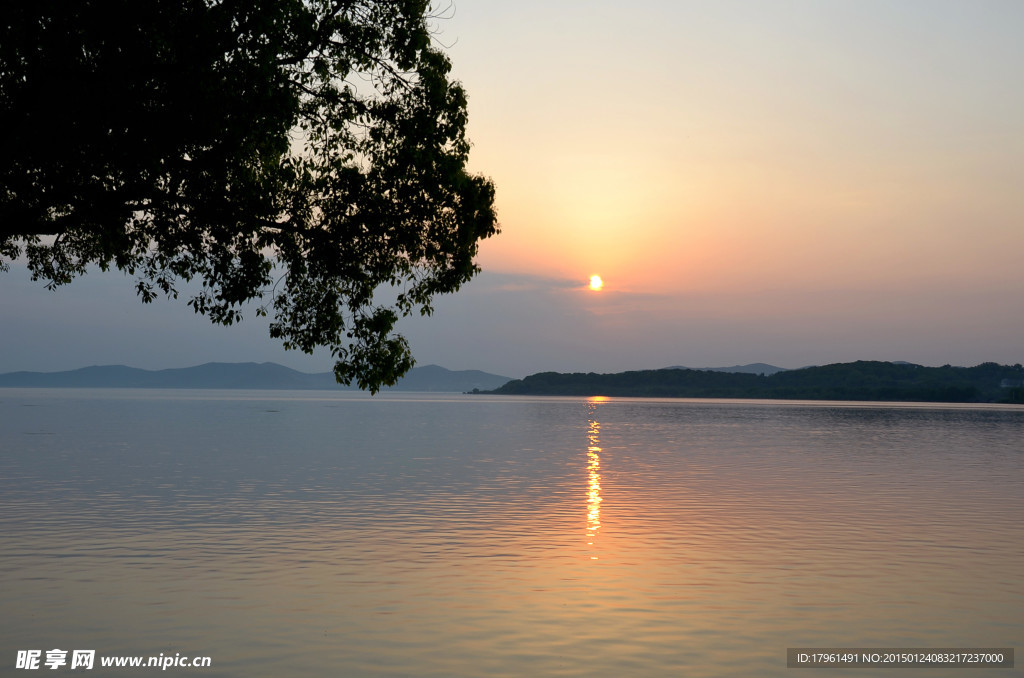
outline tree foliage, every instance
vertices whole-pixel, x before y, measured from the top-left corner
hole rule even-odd
[[[491,181],[467,172],[466,94],[449,76],[450,62],[433,40],[428,0],[145,0],[14,0],[6,5],[0,35],[0,123],[9,137],[0,166],[0,262],[24,255],[33,276],[55,288],[96,266],[133,274],[141,300],[177,296],[183,281],[202,281],[187,303],[216,323],[236,323],[246,302],[256,300],[259,314],[272,314],[271,333],[287,347],[309,352],[323,345],[336,357],[336,379],[374,390],[393,383],[413,365],[407,341],[393,330],[399,316],[430,312],[434,295],[453,292],[479,271],[473,261],[480,240],[497,232]]]

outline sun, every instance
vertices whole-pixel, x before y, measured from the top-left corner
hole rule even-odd
[[[596,275],[591,276],[589,286],[592,291],[597,291],[601,290],[604,284],[600,276]]]

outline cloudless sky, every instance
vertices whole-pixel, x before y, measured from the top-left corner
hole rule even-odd
[[[960,364],[1024,362],[1024,3],[1015,0],[860,0],[550,1],[459,0],[436,28],[470,97],[471,168],[496,181],[502,234],[483,243],[479,260],[486,272],[457,294],[441,300],[433,318],[408,320],[403,326],[419,362],[519,376],[542,370],[597,371],[767,362],[786,367],[867,359]],[[0,371],[65,369],[94,364],[122,363],[147,368],[178,367],[214,360],[271,360],[309,371],[330,369],[331,357],[288,354],[265,336],[265,324],[253,318],[234,328],[213,327],[178,301],[145,306],[134,300],[131,281],[120,274],[91,275],[56,293],[46,292],[17,266],[0,278]],[[586,289],[593,273],[606,280],[600,293]]]

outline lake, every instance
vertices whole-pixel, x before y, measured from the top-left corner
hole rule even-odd
[[[390,393],[378,396],[340,392],[0,389],[0,673],[13,674],[18,650],[95,650],[96,667],[85,675],[134,675],[129,669],[100,667],[100,656],[210,656],[209,668],[169,667],[166,675],[223,676],[834,676],[835,670],[786,668],[788,647],[1020,647],[1024,630],[1024,408],[991,406],[505,397]],[[965,669],[872,669],[870,676],[964,676]],[[968,672],[988,677],[1019,675],[1009,668]]]

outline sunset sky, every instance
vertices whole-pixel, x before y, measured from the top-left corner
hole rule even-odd
[[[456,295],[440,300],[433,318],[408,320],[403,326],[419,363],[521,376],[543,370],[604,372],[682,365],[698,367],[763,362],[789,367],[864,359],[912,361],[928,365],[1024,362],[1024,11],[1020,0],[865,0],[560,2],[459,0],[437,30],[470,97],[471,168],[495,180],[502,234],[482,244],[479,262],[486,272]],[[181,367],[214,360],[275,361],[308,371],[329,370],[331,357],[285,353],[255,318],[233,328],[215,328],[179,302],[142,306],[122,274],[91,275],[56,293],[46,292],[17,266],[0,278],[0,371],[69,369],[94,364],[122,363],[145,368]],[[589,289],[595,273],[605,281],[600,292]]]

